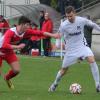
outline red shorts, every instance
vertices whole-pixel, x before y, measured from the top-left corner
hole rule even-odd
[[[4,60],[9,64],[14,63],[12,62],[18,61],[18,59],[16,55],[13,50],[10,50],[10,52],[6,51],[2,52],[5,54],[4,55],[0,55],[0,66],[2,66],[2,61]],[[0,49],[0,51],[1,53],[2,51]]]

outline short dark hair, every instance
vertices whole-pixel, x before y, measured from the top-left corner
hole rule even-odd
[[[31,23],[30,19],[24,16],[22,16],[19,18],[18,25],[22,24]]]
[[[65,13],[69,13],[68,14],[72,12],[75,12],[75,10],[73,6],[69,6],[65,8]]]

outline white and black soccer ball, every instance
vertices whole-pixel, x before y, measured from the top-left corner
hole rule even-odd
[[[80,94],[82,92],[82,88],[80,84],[76,83],[72,83],[74,84],[71,84],[69,88],[70,92],[70,93],[75,94]]]

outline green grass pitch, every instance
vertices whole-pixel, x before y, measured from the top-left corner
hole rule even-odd
[[[99,100],[100,98],[100,93],[96,93],[96,91],[94,81],[91,74],[90,68],[87,62],[85,61],[79,64],[79,63],[74,65],[70,67],[67,74],[63,77],[57,89],[54,93],[50,93],[48,92],[48,88],[55,78],[56,75],[61,65],[61,61],[60,58],[56,58],[50,57],[51,58],[44,57],[46,58],[40,57],[36,57],[22,56],[18,56],[20,60],[21,67],[21,71],[19,75],[13,79],[12,80],[15,86],[15,89],[13,90],[9,90],[4,80],[0,76],[0,100]],[[82,88],[82,93],[80,94],[71,94],[69,90],[70,83],[71,84],[75,82],[81,84]],[[3,64],[2,70],[5,74],[8,71],[9,67],[7,63],[5,61]],[[100,62],[98,61],[97,63],[99,64]],[[100,70],[100,67],[99,68]]]

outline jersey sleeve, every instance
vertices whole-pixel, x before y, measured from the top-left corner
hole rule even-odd
[[[40,36],[44,36],[43,35],[44,32],[39,30],[29,29],[26,31],[25,37],[28,37],[26,36],[30,37],[34,35]]]
[[[13,32],[9,30],[5,33],[4,37],[3,46],[2,45],[3,48],[12,49],[11,44],[12,43],[10,43],[13,36]]]
[[[99,31],[100,31],[100,26],[93,22],[93,21],[86,19],[85,20],[85,25],[90,26]]]

